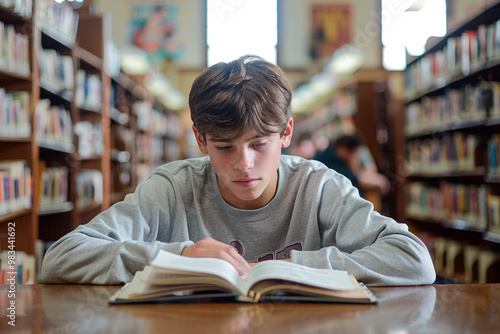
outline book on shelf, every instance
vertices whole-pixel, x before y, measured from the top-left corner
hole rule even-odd
[[[103,201],[103,175],[101,171],[97,170],[83,170],[76,175],[76,182],[77,200],[76,205],[78,209],[82,209],[89,206],[101,204]]]
[[[0,0],[0,6],[10,9],[14,12],[26,18],[30,18],[32,16],[32,12],[33,0]]]
[[[496,176],[500,176],[500,160],[499,162],[500,156],[500,148],[499,144],[500,138],[500,134],[495,134],[491,136],[491,137],[488,141],[488,153],[487,151],[488,159],[488,173],[491,175]]]
[[[68,199],[68,176],[69,174],[68,167],[64,166],[51,166],[47,167],[45,161],[41,160],[39,163],[39,174],[35,184],[35,194],[39,199],[40,207],[45,208],[50,206],[65,203]]]
[[[473,172],[478,168],[482,167],[479,161],[478,157],[483,146],[484,140],[480,136],[459,132],[445,133],[439,137],[419,139],[412,140],[407,142],[406,147],[408,159],[407,158],[406,168],[409,173],[422,173],[428,175],[436,175],[441,173],[460,172]]]
[[[53,49],[42,49],[38,54],[39,59],[40,77],[41,83],[57,93],[67,90],[70,91],[74,91],[74,81],[73,60],[71,56],[62,54],[57,50]]]
[[[441,80],[450,81],[454,78],[473,73],[489,62],[497,62],[500,58],[500,20],[496,20],[492,22],[480,24],[474,28],[468,29],[462,32],[457,36],[450,36],[446,37],[446,42],[442,48],[434,51],[421,57],[407,66],[406,75],[406,89],[410,98],[414,95],[433,87],[439,87]]]
[[[26,91],[12,92],[6,93],[4,88],[0,88],[0,136],[7,137],[29,137],[31,133],[30,97],[30,93]]]
[[[35,256],[28,254],[23,251],[16,250],[15,252],[6,250],[2,250],[0,254],[0,285],[23,284],[35,284],[36,280],[35,278],[36,262]]]
[[[58,1],[50,0],[37,0],[35,3],[35,12],[37,24],[41,27],[44,32],[61,41],[71,46],[75,43],[79,20],[79,14],[73,10],[71,6],[65,3],[59,3]]]
[[[103,154],[104,150],[104,146],[102,126],[100,123],[94,123],[87,121],[83,121],[75,123],[74,131],[78,139],[77,144],[77,148],[78,154],[81,159],[89,158],[95,156],[99,156]]]
[[[21,210],[31,208],[32,204],[32,182],[31,169],[27,164],[25,160],[2,160],[0,163],[0,214],[4,214]]]
[[[486,204],[488,195],[486,187],[479,185],[472,185],[452,183],[441,181],[439,187],[430,186],[420,182],[410,182],[406,187],[406,212],[409,216],[417,218],[425,219],[429,218],[439,220],[460,220],[466,222],[467,227],[476,227],[481,229],[485,229],[487,224],[487,208]]]
[[[498,195],[493,194],[489,193],[487,196],[487,204],[489,220],[488,229],[491,232],[500,235],[500,196]]]
[[[313,268],[285,261],[266,261],[255,264],[248,273],[246,279],[242,279],[234,267],[224,260],[213,258],[196,258],[186,257],[161,250],[151,264],[135,274],[132,280],[124,286],[110,298],[109,302],[113,304],[147,302],[186,300],[199,298],[232,296],[235,301],[248,302],[257,302],[277,300],[284,301],[301,301],[355,303],[376,303],[376,297],[363,285],[345,271]]]
[[[0,20],[0,68],[5,70],[23,75],[28,75],[30,71],[29,39],[28,35],[16,32],[14,26],[10,24],[6,24]]]
[[[48,99],[39,99],[35,108],[35,113],[37,128],[37,135],[40,141],[50,141],[72,146],[73,142],[73,128],[70,111],[65,109],[63,105],[55,106],[57,105],[51,105],[51,101]]]
[[[98,74],[87,74],[85,70],[81,69],[77,71],[76,77],[76,81],[75,102],[76,106],[81,108],[85,108],[96,111],[100,111],[102,106],[102,82]]]

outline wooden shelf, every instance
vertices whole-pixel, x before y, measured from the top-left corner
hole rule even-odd
[[[31,73],[24,75],[0,68],[0,86],[8,92],[20,90],[30,92],[29,113],[31,117],[31,135],[24,137],[0,137],[0,161],[16,159],[26,161],[32,172],[33,188],[32,209],[21,210],[0,216],[0,242],[4,245],[6,233],[6,222],[16,222],[17,231],[16,250],[34,254],[36,241],[40,238],[47,242],[54,241],[78,226],[88,222],[96,215],[127,194],[134,191],[139,181],[138,166],[143,163],[149,168],[153,168],[153,161],[147,159],[140,161],[136,155],[136,138],[139,133],[150,143],[154,135],[150,129],[142,131],[137,128],[138,116],[133,113],[134,103],[148,100],[152,105],[160,105],[143,86],[122,72],[112,79],[106,72],[104,64],[106,46],[110,43],[109,39],[111,26],[106,17],[80,12],[76,41],[51,28],[40,27],[41,23],[35,24],[32,19],[25,19],[0,5],[0,21],[16,26],[16,31],[28,35]],[[63,106],[71,120],[71,141],[66,140],[44,139],[38,130],[42,117],[36,113],[38,102],[48,99],[50,106]],[[73,87],[65,88],[40,78],[39,52],[43,50],[53,49],[57,55],[72,58],[64,66],[73,66]],[[99,125],[102,132],[102,153],[86,158],[79,157],[79,139],[74,132],[74,124],[85,121]],[[80,208],[75,203],[82,203],[78,190],[78,175],[92,169],[102,173],[103,202]],[[68,193],[64,203],[47,206],[41,206],[47,199],[41,199],[43,175],[49,175],[48,167],[51,173],[58,168],[63,171]],[[83,90],[77,90],[77,72],[82,69],[89,76],[100,81],[99,108],[76,105],[75,96]],[[115,172],[118,181],[130,179],[129,184],[120,184],[111,179]],[[130,152],[126,162],[117,154],[123,151]],[[120,95],[119,99],[113,95],[112,85],[116,87]],[[54,112],[53,120],[60,119]],[[170,113],[163,107],[160,112]],[[44,135],[52,139],[54,134]],[[130,138],[122,137],[125,132]]]
[[[8,24],[17,24],[21,23],[29,26],[33,23],[31,18],[27,18],[16,13],[9,8],[7,8],[2,5],[0,5],[0,21],[1,21]]]
[[[43,27],[41,30],[41,34],[42,42],[46,47],[59,49],[63,48],[64,49],[71,50],[74,45],[74,41],[68,36],[54,30],[54,29]]]
[[[44,149],[56,151],[70,154],[74,152],[76,147],[72,144],[60,142],[55,140],[43,139],[39,139],[39,140],[38,144],[41,149]]]
[[[74,209],[74,205],[72,202],[66,201],[68,202],[41,207],[38,210],[38,215],[40,216],[57,214],[70,212]]]
[[[406,139],[409,140],[424,137],[431,137],[445,132],[460,131],[468,130],[468,131],[476,129],[481,130],[487,125],[488,119],[483,120],[459,121],[447,124],[441,124],[443,125],[436,124],[436,129],[431,129],[424,131],[420,131],[413,133],[407,134]]]
[[[406,100],[407,112],[415,124],[407,124],[407,129],[422,123],[422,131],[405,132],[406,151],[409,163],[418,166],[429,160],[436,161],[436,167],[442,157],[447,156],[450,162],[456,163],[460,158],[467,159],[468,165],[478,166],[472,171],[426,171],[405,175],[405,181],[408,191],[407,200],[412,201],[407,207],[413,208],[429,206],[426,212],[436,212],[436,216],[443,215],[470,217],[481,224],[471,224],[460,220],[407,216],[417,230],[433,235],[437,244],[430,242],[429,247],[440,253],[445,242],[449,243],[451,251],[458,252],[461,248],[468,249],[469,262],[476,255],[482,252],[481,264],[484,268],[494,255],[484,253],[484,249],[490,250],[499,249],[500,236],[490,231],[492,223],[490,213],[493,209],[493,201],[500,192],[500,176],[488,174],[490,157],[488,157],[491,138],[498,133],[500,126],[500,117],[489,114],[493,111],[491,92],[496,87],[489,82],[500,82],[500,58],[485,45],[480,51],[475,62],[472,53],[469,64],[462,62],[470,58],[464,56],[464,49],[461,45],[466,31],[477,31],[478,44],[482,32],[486,33],[494,25],[498,26],[500,18],[500,3],[495,3],[447,34],[423,54],[408,64],[406,72]],[[456,70],[451,72],[447,63],[437,68],[439,56],[436,52],[448,52],[445,59],[450,62],[451,45],[457,44]],[[463,283],[466,278],[459,273],[449,274],[454,269],[450,267],[446,272],[438,271],[438,274]],[[434,115],[433,119],[464,119],[445,123],[437,121],[431,128],[430,121],[421,121],[430,114]],[[478,281],[485,281],[487,274],[484,270],[480,271]],[[445,240],[441,243],[437,242],[438,238]],[[427,147],[430,152],[422,153]],[[468,272],[470,277],[471,268],[469,264]],[[446,106],[444,110],[437,106]],[[479,26],[487,29],[480,30]]]
[[[40,78],[39,81],[39,85],[43,92],[49,93],[52,97],[56,99],[63,100],[68,103],[72,103],[74,96],[74,92],[64,89],[53,83],[52,83]]]
[[[490,70],[494,68],[500,67],[500,59],[498,60],[488,61],[476,67],[470,71],[468,75],[459,74],[455,74],[447,78],[436,79],[432,85],[423,90],[416,92],[410,92],[407,94],[406,101],[408,103],[414,102],[420,100],[422,97],[438,93],[443,91],[443,90],[451,85],[457,84],[463,81],[468,79],[472,76],[477,76],[481,75],[484,71]]]
[[[32,213],[32,209],[24,209],[18,211],[10,212],[6,214],[0,216],[0,224],[2,223],[14,221],[19,217],[30,214]]]
[[[0,135],[0,142],[20,143],[29,143],[33,140],[32,139],[31,137],[1,137]]]
[[[0,79],[3,85],[7,84],[12,82],[21,81],[31,82],[31,77],[28,73],[28,75],[21,74],[16,72],[12,72],[6,69],[0,68]]]
[[[97,56],[81,47],[76,50],[78,50],[77,57],[80,58],[81,62],[81,67],[88,70],[88,66],[98,70],[103,71],[103,60]]]

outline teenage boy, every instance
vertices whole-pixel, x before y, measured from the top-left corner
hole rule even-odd
[[[209,156],[171,162],[157,168],[149,179],[139,185],[134,193],[60,239],[46,252],[41,275],[45,283],[73,283],[116,284],[130,281],[136,271],[141,270],[162,249],[188,257],[214,257],[226,260],[244,277],[253,262],[268,260],[286,260],[313,267],[345,270],[367,285],[409,285],[434,283],[435,273],[427,248],[418,238],[409,232],[407,226],[373,211],[373,205],[361,198],[348,179],[318,162],[281,154],[281,150],[289,146],[293,129],[293,121],[290,110],[291,92],[287,79],[280,68],[255,56],[245,56],[228,63],[219,63],[206,69],[194,82],[189,97],[189,104],[195,137],[200,151]]]

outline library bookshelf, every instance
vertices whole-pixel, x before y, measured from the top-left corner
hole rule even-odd
[[[396,166],[391,157],[397,153],[388,144],[396,141],[404,136],[401,131],[395,132],[400,125],[395,123],[398,118],[390,115],[400,116],[402,112],[402,105],[395,102],[397,97],[390,87],[389,83],[393,76],[401,76],[401,73],[392,73],[382,70],[359,70],[340,80],[338,85],[331,93],[314,103],[307,113],[294,115],[295,123],[293,145],[297,147],[304,136],[310,137],[324,145],[326,140],[332,140],[341,135],[356,133],[361,137],[363,144],[367,146],[380,172],[390,177],[396,174]],[[383,198],[378,189],[364,189],[366,198],[374,204],[375,210],[394,217],[401,215],[395,205],[390,205],[391,213],[384,203],[386,200],[391,202],[397,200],[402,191],[397,184],[399,191],[393,191],[388,194],[387,198]],[[388,110],[394,107],[398,110]]]
[[[406,72],[405,133],[405,160],[406,182],[405,211],[407,219],[428,245],[434,257],[436,270],[444,278],[465,282],[500,282],[500,225],[500,190],[498,160],[499,155],[498,144],[500,127],[500,3],[487,8],[451,31],[423,54],[408,64]]]
[[[110,17],[91,15],[88,10],[73,10],[71,6],[57,3],[53,0],[0,1],[0,134],[0,250],[8,250],[13,243],[11,226],[15,226],[15,250],[20,259],[29,258],[26,262],[36,267],[30,273],[37,271],[44,251],[51,243],[80,225],[88,222],[97,214],[135,190],[138,183],[147,178],[155,166],[181,156],[178,144],[179,115],[156,100],[144,86],[144,77],[131,77],[120,71],[119,64],[113,64],[108,56],[110,41]],[[33,283],[37,280],[30,274],[22,279],[17,283]],[[174,140],[175,146],[167,143]],[[10,53],[5,50],[17,50]]]

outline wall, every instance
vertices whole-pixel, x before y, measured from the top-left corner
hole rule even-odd
[[[122,49],[128,46],[128,30],[131,4],[146,3],[144,4],[159,3],[175,3],[180,5],[180,35],[182,39],[182,45],[184,50],[182,60],[177,63],[178,67],[182,69],[198,69],[206,67],[205,16],[204,12],[205,4],[205,0],[184,0],[180,1],[174,0],[153,1],[149,0],[126,0],[120,2],[109,0],[95,0],[92,2],[96,5],[98,14],[99,13],[112,15],[112,31],[113,39],[118,48]]]
[[[352,43],[365,51],[368,56],[364,67],[371,69],[380,67],[381,61],[381,50],[379,40],[380,22],[378,5],[379,1],[373,0],[368,1],[364,0],[280,0],[281,10],[282,29],[280,33],[280,64],[284,69],[297,70],[295,69],[306,70],[314,66],[313,62],[308,54],[311,21],[309,6],[315,3],[334,3],[351,5],[351,37]],[[181,69],[198,69],[205,66],[204,58],[206,54],[205,45],[205,0],[164,0],[163,3],[173,2],[181,4],[181,12],[182,36],[185,48],[184,59],[178,64]],[[108,13],[112,15],[113,38],[117,46],[121,48],[127,45],[127,30],[130,13],[130,3],[152,3],[152,0],[127,0],[121,5],[117,5],[116,1],[106,0],[94,0],[99,13]],[[221,2],[235,3],[235,0],[221,0]]]
[[[280,0],[281,6],[282,32],[280,35],[280,44],[279,49],[280,65],[285,69],[307,69],[314,65],[308,53],[311,21],[309,6],[313,4],[349,4],[351,7],[351,40],[353,45],[363,50],[367,56],[363,69],[379,69],[382,63],[381,57],[380,28],[380,10],[379,1],[373,0],[353,0],[349,1],[343,0]]]

